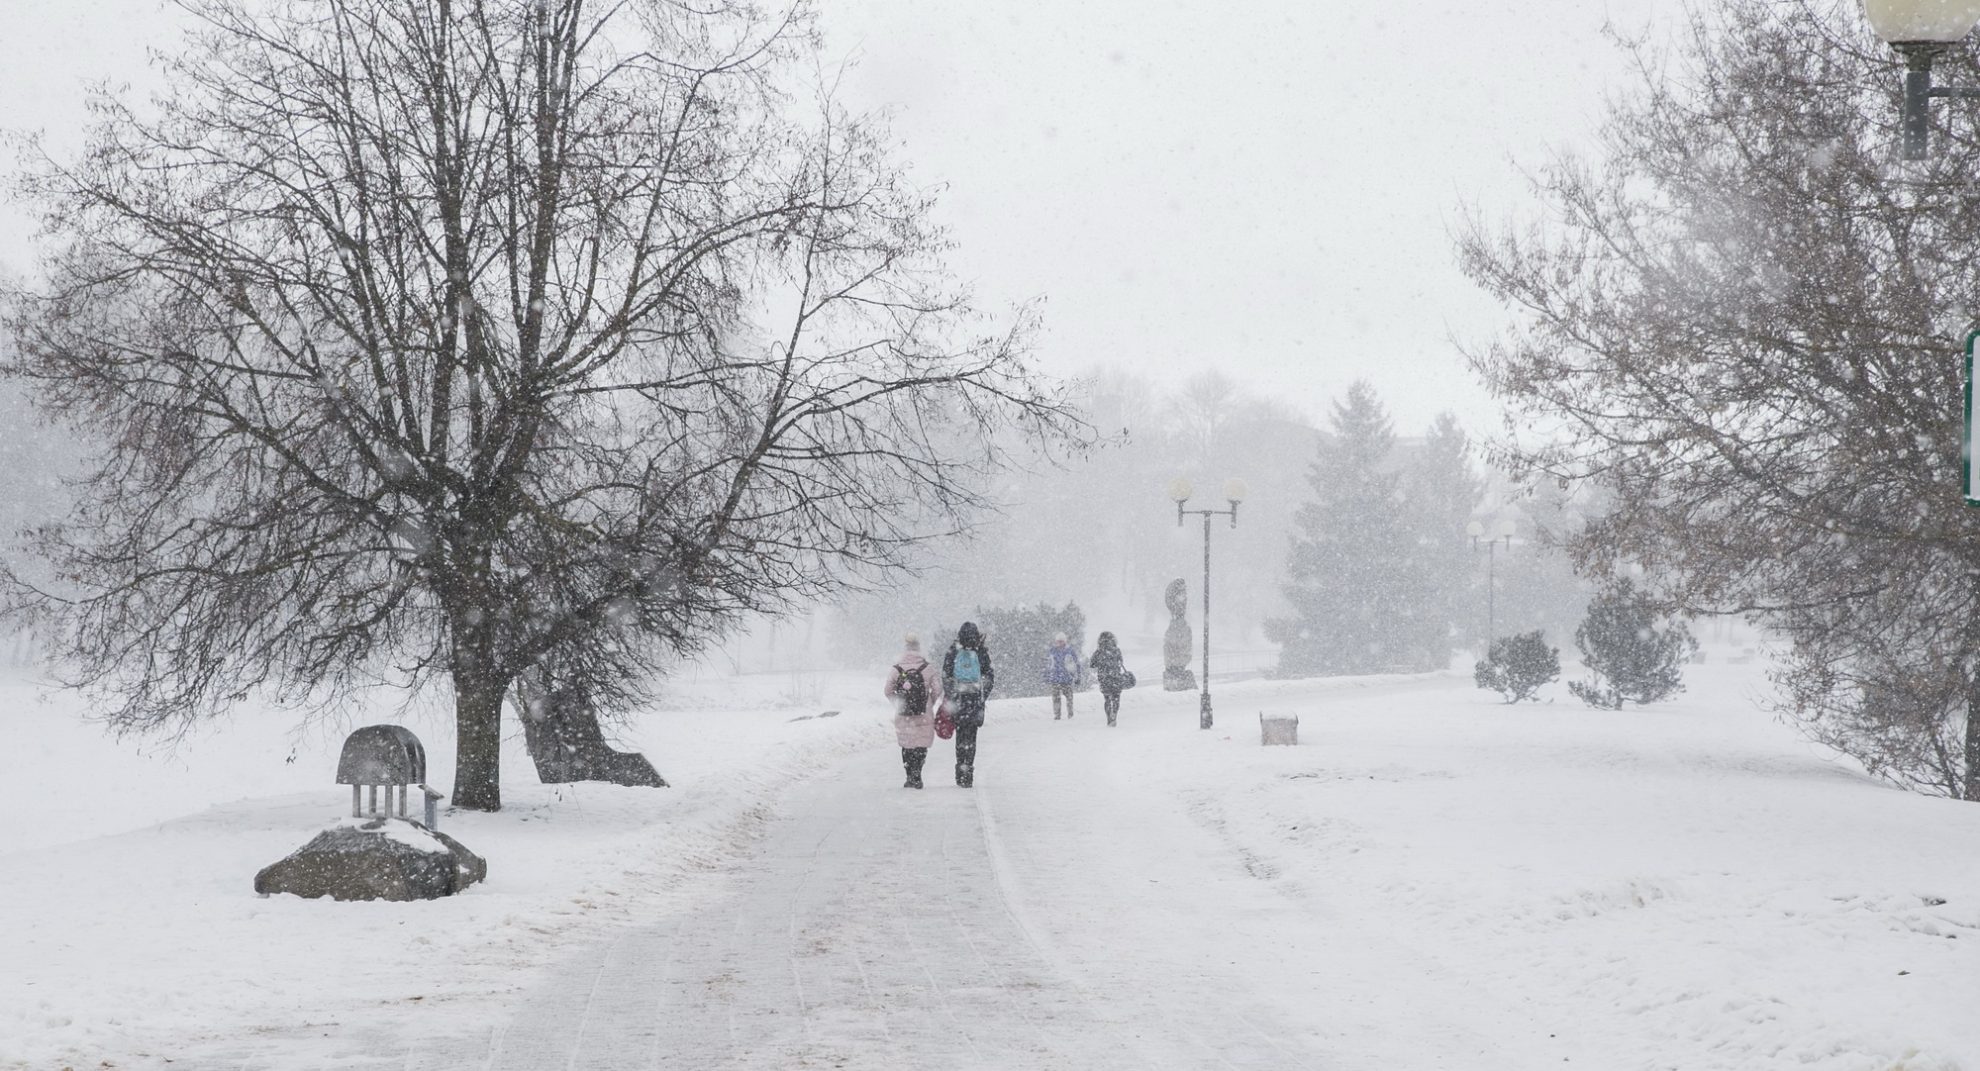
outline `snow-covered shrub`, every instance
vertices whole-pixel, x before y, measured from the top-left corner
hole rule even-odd
[[[1572,693],[1590,705],[1619,710],[1625,701],[1645,704],[1662,700],[1682,690],[1682,665],[1698,647],[1685,624],[1663,614],[1655,602],[1626,578],[1614,581],[1590,603],[1588,614],[1576,632],[1576,644],[1595,679],[1569,684]]]
[[[1476,663],[1474,677],[1478,687],[1497,691],[1504,695],[1508,704],[1535,697],[1539,688],[1560,677],[1559,649],[1546,645],[1542,631],[1536,630],[1491,641],[1487,658]]]

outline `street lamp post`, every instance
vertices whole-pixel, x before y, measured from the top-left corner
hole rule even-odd
[[[1485,655],[1490,658],[1490,648],[1495,635],[1495,548],[1502,541],[1510,548],[1510,543],[1515,530],[1513,521],[1509,518],[1502,518],[1494,528],[1490,538],[1484,539],[1488,557],[1488,623]],[[1478,547],[1480,539],[1485,537],[1487,529],[1481,522],[1475,520],[1468,523],[1466,530],[1471,539],[1474,550]]]
[[[1929,103],[1932,98],[1980,99],[1980,88],[1932,86],[1931,65],[1948,47],[1966,37],[1980,21],[1980,0],[1864,0],[1864,11],[1874,31],[1906,60],[1902,115],[1903,155],[1908,160],[1922,160],[1929,152]]]
[[[1209,730],[1213,724],[1212,705],[1209,680],[1210,622],[1210,563],[1211,517],[1216,516],[1229,516],[1231,528],[1235,528],[1237,509],[1246,494],[1246,485],[1239,479],[1226,480],[1223,491],[1230,508],[1221,510],[1207,509],[1185,510],[1185,504],[1193,494],[1193,486],[1187,479],[1177,478],[1169,484],[1169,495],[1177,504],[1179,528],[1183,523],[1186,514],[1202,515],[1204,528],[1203,613],[1203,662],[1200,699],[1200,729]]]

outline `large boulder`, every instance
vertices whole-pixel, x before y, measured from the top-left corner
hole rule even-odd
[[[338,900],[397,900],[434,899],[456,893],[486,877],[486,862],[449,836],[403,818],[348,818],[317,835],[308,844],[256,874],[254,886],[257,894],[288,893],[307,898],[328,896]]]

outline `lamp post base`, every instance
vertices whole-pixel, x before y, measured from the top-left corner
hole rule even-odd
[[[1200,709],[1200,729],[1209,731],[1213,726],[1213,719],[1211,697],[1207,689],[1201,694]]]

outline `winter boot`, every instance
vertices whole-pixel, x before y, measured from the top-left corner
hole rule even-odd
[[[923,748],[909,749],[905,752],[906,760],[907,781],[904,787],[915,789],[923,789],[922,773],[928,749]]]

